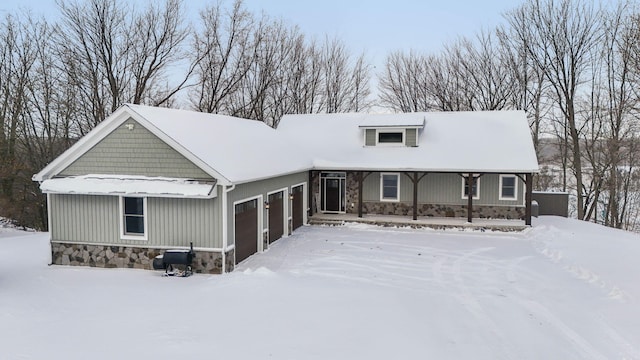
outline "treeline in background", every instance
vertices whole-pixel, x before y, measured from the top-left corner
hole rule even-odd
[[[59,0],[56,21],[23,10],[0,17],[0,216],[11,218],[20,225],[46,230],[46,202],[31,177],[124,103],[183,108],[259,120],[275,127],[283,114],[383,111],[405,112],[525,109],[543,172],[536,177],[536,190],[569,191],[574,197],[572,212],[578,218],[630,230],[640,230],[640,177],[638,173],[638,125],[640,66],[640,17],[634,2],[602,3],[572,0],[530,0],[504,13],[502,24],[496,28],[479,30],[474,37],[457,39],[434,53],[421,53],[408,49],[389,53],[381,69],[374,69],[364,53],[354,53],[340,38],[313,38],[305,35],[295,24],[249,11],[241,1],[210,2],[195,19],[188,19],[183,1],[169,0],[140,7],[123,0]]]

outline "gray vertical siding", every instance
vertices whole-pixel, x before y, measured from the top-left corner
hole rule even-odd
[[[380,201],[380,179],[381,173],[377,172],[371,174],[363,181],[363,201]],[[401,173],[400,173],[400,201],[403,202],[408,201],[412,201],[413,191],[412,183],[409,178]],[[388,173],[394,173],[393,171]]]
[[[189,199],[167,198],[148,198],[148,209],[149,241],[161,246],[188,246],[191,241],[196,247],[215,248],[221,248],[222,244],[219,232],[221,228],[220,215],[216,203],[219,199]]]
[[[458,174],[436,173],[430,173],[423,178],[419,184],[418,189],[418,203],[466,205],[467,201],[466,198],[462,198],[462,182],[461,178]],[[494,205],[519,206],[523,204],[524,200],[524,184],[518,177],[517,200],[499,200],[499,174],[485,174],[480,179],[480,199],[474,201],[475,204],[482,205]],[[363,201],[380,201],[380,173],[373,173],[365,179],[363,186]],[[413,198],[413,185],[410,179],[405,175],[401,174],[400,189],[400,202],[411,202]]]
[[[50,195],[51,221],[50,227],[51,239],[55,241],[110,243],[119,240],[119,212],[118,197],[110,196],[59,195]]]
[[[409,147],[413,147],[417,146],[417,129],[406,129],[406,138],[405,145]]]
[[[227,220],[228,238],[228,246],[234,243],[233,233],[234,211],[233,203],[245,199],[262,195],[264,201],[268,198],[266,193],[285,188],[289,189],[293,185],[308,182],[308,172],[302,172],[294,174],[248,183],[237,185],[236,188],[228,193],[228,216]],[[263,230],[268,227],[267,221],[263,221]],[[286,202],[289,203],[288,197]],[[291,215],[289,208],[289,216]],[[263,217],[264,220],[264,212]]]
[[[376,130],[374,129],[365,129],[365,145],[368,146],[375,146],[376,144]]]
[[[119,196],[57,195],[51,195],[51,215],[52,223],[50,227],[52,241],[58,241],[155,247],[188,246],[191,241],[196,247],[209,248],[221,248],[221,229],[218,199],[197,199],[147,198],[147,227],[148,240],[125,240],[120,237],[120,223]]]
[[[131,119],[108,135],[101,141],[60,173],[64,176],[95,174],[121,174],[151,176],[160,176],[199,179],[211,179],[211,176],[206,173],[138,123]],[[124,126],[128,124],[134,124],[133,130],[129,130]]]

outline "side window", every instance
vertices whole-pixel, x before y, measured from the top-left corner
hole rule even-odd
[[[399,186],[400,188],[399,179],[400,181],[399,174],[395,173],[381,173],[380,182],[380,201],[399,201]]]
[[[478,176],[474,176],[473,178],[472,189],[472,198],[475,199],[479,199],[479,188],[480,180]],[[468,176],[464,176],[463,178],[462,176],[462,198],[468,198],[469,192],[468,181],[467,183]]]
[[[510,175],[500,175],[500,200],[517,200],[517,180],[516,176]]]
[[[146,223],[145,219],[146,211],[146,198],[136,197],[121,197],[121,223],[123,237],[134,239],[146,239]]]

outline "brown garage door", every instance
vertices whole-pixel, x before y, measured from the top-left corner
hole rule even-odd
[[[292,187],[292,193],[293,197],[292,204],[292,226],[294,230],[303,225],[303,215],[304,211],[303,204],[303,185]]]
[[[269,219],[269,243],[270,243],[279,239],[283,236],[284,230],[284,216],[283,212],[284,208],[284,200],[283,192],[277,192],[279,193],[270,194],[268,197],[269,209],[268,213]]]
[[[252,200],[235,205],[235,241],[236,263],[239,263],[251,255],[257,253],[258,235],[258,206],[257,199]]]

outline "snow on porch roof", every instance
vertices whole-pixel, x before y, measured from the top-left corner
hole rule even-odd
[[[373,170],[396,171],[459,172],[523,173],[538,172],[538,164],[525,111],[474,111],[470,112],[430,112],[380,115],[356,114],[284,115],[277,130],[290,138],[295,138],[305,144],[306,151],[313,159],[314,168],[321,170]],[[423,121],[424,127],[419,130],[418,147],[393,146],[363,146],[364,129],[373,124],[404,125],[417,120]]]
[[[202,198],[216,198],[215,183],[205,183],[182,179],[159,177],[133,176],[107,175],[85,175],[80,176],[44,180],[40,186],[43,193],[94,195],[121,195],[171,197]]]

